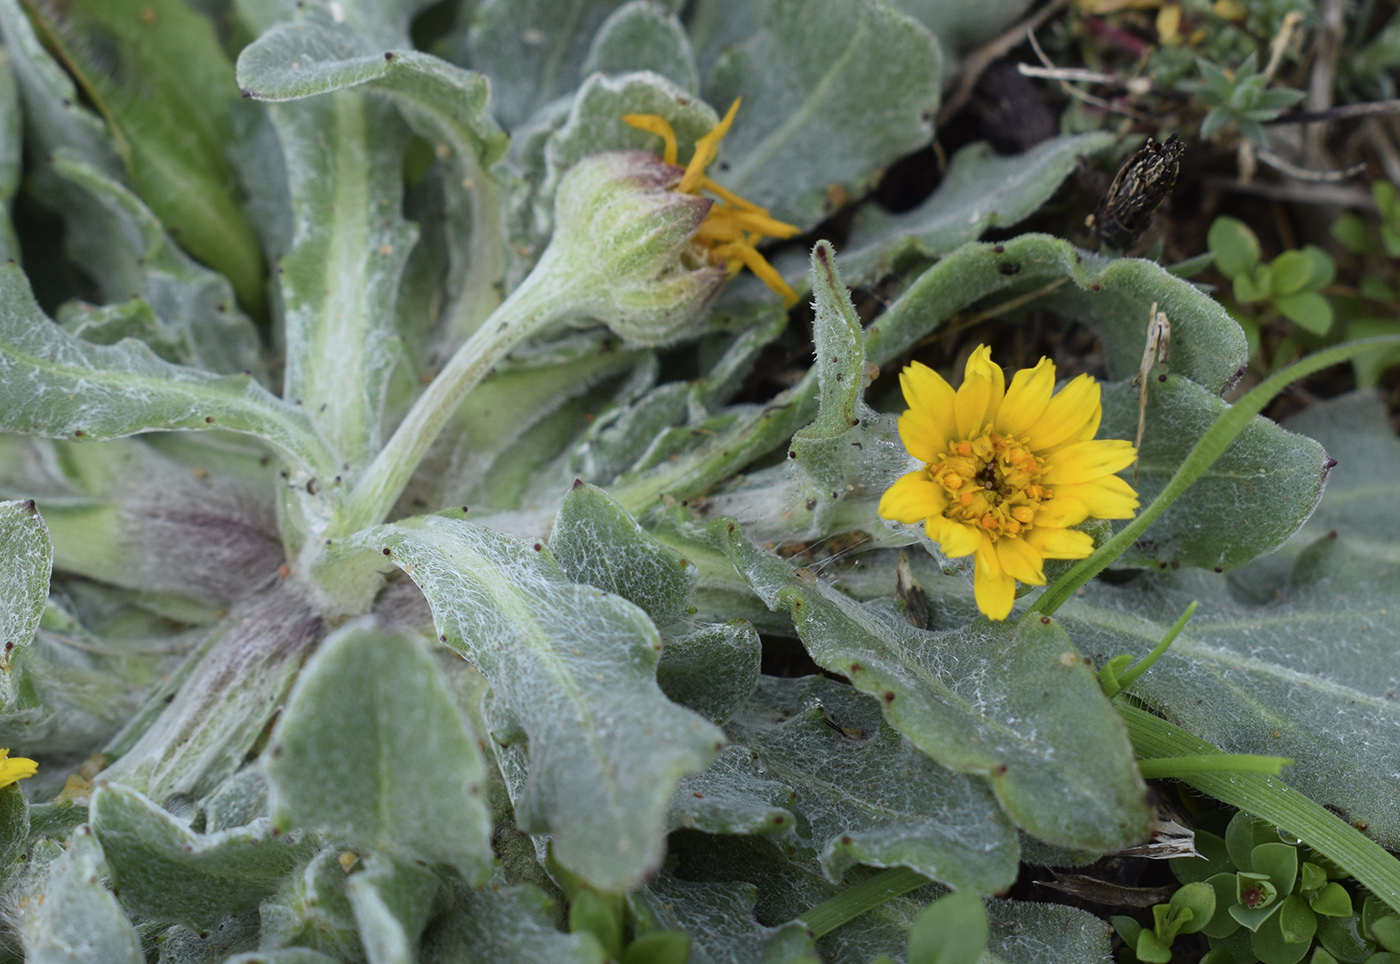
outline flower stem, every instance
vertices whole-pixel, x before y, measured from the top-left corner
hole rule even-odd
[[[1188,607],[1149,654],[1125,671],[1116,681],[1119,691],[1127,690],[1165,653],[1192,617],[1199,606],[1197,601],[1192,601]]]
[[[384,521],[425,454],[466,395],[518,344],[564,315],[576,301],[573,286],[559,282],[572,276],[554,270],[550,247],[523,283],[471,334],[418,399],[355,486],[327,536],[341,536]]]
[[[1278,372],[1258,385],[1226,410],[1201,437],[1161,492],[1138,516],[1095,552],[1072,568],[1046,590],[1032,605],[1023,619],[1035,614],[1051,614],[1080,588],[1125,552],[1151,523],[1216,461],[1259,412],[1287,385],[1312,373],[1380,348],[1400,345],[1400,336],[1387,335],[1350,342],[1317,352]]]

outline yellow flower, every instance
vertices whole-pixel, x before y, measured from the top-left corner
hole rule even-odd
[[[700,196],[703,190],[718,198],[694,235],[693,242],[711,263],[725,265],[731,278],[746,266],[791,307],[797,300],[796,294],[758,251],[756,246],[768,237],[783,239],[799,235],[800,228],[771,218],[767,210],[742,198],[714,182],[705,172],[718,155],[719,144],[730,129],[741,100],[736,99],[718,125],[696,142],[692,156],[673,189],[680,193]],[[660,136],[664,143],[662,159],[666,165],[677,166],[678,146],[673,128],[663,117],[651,114],[627,114],[621,119],[631,126]]]
[[[0,789],[21,780],[34,776],[38,768],[37,761],[25,758],[8,758],[9,749],[0,748]]]
[[[979,609],[992,620],[1005,620],[1013,606],[1017,582],[1044,586],[1044,559],[1084,559],[1094,550],[1090,535],[1070,528],[1090,518],[1130,519],[1139,504],[1135,490],[1115,474],[1135,461],[1136,449],[1124,439],[1094,440],[1102,414],[1099,384],[1087,374],[1075,378],[1054,396],[1055,367],[1048,358],[1016,374],[1008,388],[987,346],[980,346],[967,362],[963,383],[957,392],[935,371],[914,361],[901,374],[901,387],[909,408],[898,420],[899,433],[907,450],[925,466],[900,478],[884,493],[877,511],[884,518],[906,523],[924,522],[927,535],[951,558],[975,555],[974,593]]]

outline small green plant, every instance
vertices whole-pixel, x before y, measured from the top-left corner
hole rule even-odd
[[[1378,209],[1380,221],[1379,231],[1380,241],[1378,246],[1365,220],[1360,215],[1349,212],[1341,216],[1331,227],[1332,236],[1354,254],[1377,256],[1383,253],[1392,259],[1400,257],[1400,203],[1395,186],[1387,181],[1377,181],[1370,186]]]
[[[933,902],[923,911],[908,931],[907,964],[974,964],[982,958],[987,946],[989,931],[988,914],[981,900],[974,894],[964,891],[946,895]],[[894,964],[893,958],[880,954],[871,964]]]
[[[1126,945],[1119,960],[1164,964],[1172,959],[1172,942],[1182,934],[1202,933],[1211,949],[1202,959],[1205,964],[1295,964],[1311,954],[1312,964],[1389,964],[1400,941],[1400,917],[1368,895],[1356,911],[1346,872],[1269,824],[1240,811],[1229,822],[1222,837],[1199,829],[1196,834],[1197,857],[1172,860],[1172,869],[1183,885],[1169,901],[1153,907],[1154,924],[1150,929],[1127,917],[1112,917],[1112,924]]]
[[[1194,91],[1203,103],[1211,107],[1202,122],[1199,133],[1202,140],[1212,137],[1234,121],[1243,137],[1262,145],[1265,137],[1260,123],[1275,118],[1285,109],[1297,103],[1305,95],[1300,90],[1283,87],[1268,89],[1268,76],[1258,71],[1257,53],[1251,53],[1234,72],[1228,71],[1203,58],[1198,58],[1197,63],[1202,79],[1195,84]]]
[[[1309,244],[1300,249],[1285,251],[1269,262],[1263,262],[1259,241],[1251,229],[1241,221],[1230,217],[1217,217],[1208,232],[1208,245],[1216,266],[1232,282],[1234,299],[1239,305],[1260,304],[1264,312],[1253,322],[1267,321],[1270,314],[1282,315],[1306,331],[1316,335],[1325,335],[1333,325],[1334,315],[1331,303],[1321,292],[1335,278],[1336,266],[1330,255],[1317,245]]]

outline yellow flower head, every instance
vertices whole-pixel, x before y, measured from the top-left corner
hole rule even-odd
[[[797,295],[757,250],[757,245],[769,237],[783,239],[795,236],[801,231],[798,227],[773,219],[765,209],[742,198],[714,182],[705,172],[718,155],[719,144],[730,129],[741,100],[736,99],[718,125],[696,142],[693,154],[674,188],[677,192],[699,196],[703,190],[718,198],[694,235],[693,242],[712,264],[724,264],[731,278],[745,265],[783,299],[788,308],[797,302]],[[677,166],[678,146],[673,127],[662,116],[649,114],[627,114],[621,119],[631,126],[660,136],[664,143],[662,159],[667,165]]]
[[[1013,605],[1017,582],[1044,586],[1044,559],[1085,559],[1094,549],[1090,535],[1070,528],[1090,518],[1130,519],[1139,504],[1135,490],[1115,474],[1135,460],[1137,450],[1126,440],[1094,440],[1102,415],[1099,384],[1090,376],[1080,375],[1054,395],[1055,369],[1049,358],[1016,373],[1008,388],[987,346],[980,346],[967,362],[963,383],[956,392],[937,372],[915,361],[901,372],[901,387],[909,408],[898,420],[899,433],[907,450],[925,466],[900,478],[884,493],[877,511],[884,518],[906,523],[924,522],[926,534],[951,558],[975,555],[974,593],[979,609],[992,620],[1006,619]]]
[[[25,758],[8,758],[9,749],[0,748],[0,789],[21,780],[34,776],[38,768],[37,761]]]

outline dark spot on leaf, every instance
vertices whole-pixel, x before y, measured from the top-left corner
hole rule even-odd
[[[83,430],[77,430],[73,433],[75,437],[83,437],[85,433]]]
[[[798,457],[796,452],[793,450],[788,451],[788,459],[795,459]]]
[[[1101,290],[1101,285],[1099,282],[1095,282],[1090,285],[1091,290],[1097,292]]]
[[[580,478],[576,478],[572,485],[572,489],[578,489],[584,486],[584,484]]]
[[[1047,616],[1042,616],[1040,621],[1044,625],[1048,625],[1051,623],[1051,619]]]
[[[993,771],[993,775],[999,776],[1004,775],[1007,771],[1007,764],[999,764]]]
[[[896,694],[892,691],[887,691],[883,694],[883,698],[886,703],[891,703],[894,701]]]
[[[163,702],[167,704],[172,703],[174,699],[176,694],[172,692],[168,694],[163,698]]]
[[[857,663],[851,663],[850,668],[852,674],[856,673],[860,671],[862,667]]]
[[[994,253],[1001,254],[1005,252],[1005,246],[1001,244],[996,244],[993,248]]]
[[[847,835],[843,835],[841,839],[841,843],[847,846],[851,845],[853,841],[851,837]]]
[[[206,424],[211,424],[215,421],[214,417],[210,416],[205,418]]]
[[[387,547],[382,549],[382,554],[386,556],[391,556],[392,552],[391,548]]]
[[[383,56],[386,61],[392,61],[394,58],[394,53],[390,51],[391,52],[385,52]]]
[[[1021,264],[1012,262],[1006,262],[998,265],[998,269],[1000,273],[1007,276],[1011,276],[1017,274],[1021,269]]]
[[[1167,374],[1159,374],[1158,379],[1159,383],[1165,383],[1167,380]]]
[[[785,821],[785,817],[782,815],[775,815],[771,821],[776,825],[782,825]]]

